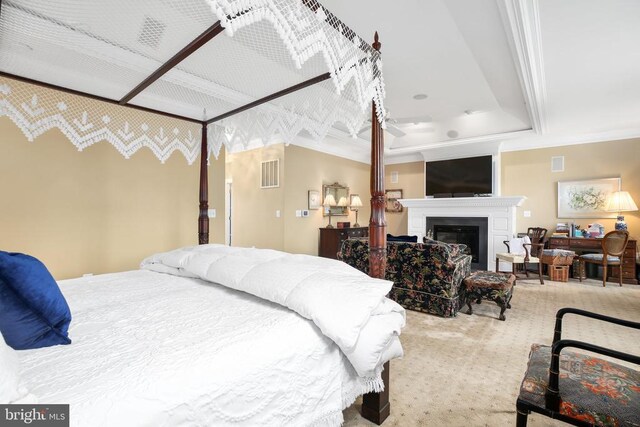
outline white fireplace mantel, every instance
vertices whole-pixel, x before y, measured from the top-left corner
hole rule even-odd
[[[426,218],[431,217],[483,217],[488,219],[487,229],[488,233],[487,264],[490,270],[495,268],[495,254],[507,250],[502,241],[508,240],[516,235],[516,207],[521,206],[526,198],[525,196],[498,196],[494,197],[440,198],[406,199],[399,200],[402,205],[408,209],[408,226],[407,235],[417,235],[420,242],[426,234]]]

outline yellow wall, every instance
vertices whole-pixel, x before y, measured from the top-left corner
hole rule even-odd
[[[277,144],[266,147],[227,155],[226,172],[227,179],[232,179],[232,246],[267,248],[279,250],[284,250],[284,224],[282,216],[284,209],[284,194],[286,183],[281,172],[285,169],[284,144]],[[260,189],[260,181],[261,161],[280,159],[280,187]],[[275,216],[278,209],[281,213],[281,218]]]
[[[403,189],[403,198],[424,198],[424,162],[419,161],[410,163],[386,165],[385,170],[385,189]],[[407,210],[405,207],[401,213],[386,213],[388,233],[395,235],[406,235],[408,228],[408,217]],[[391,183],[391,174],[398,171],[398,183]]]
[[[108,143],[97,143],[80,153],[58,130],[51,130],[30,143],[8,118],[0,118],[0,249],[33,254],[44,262],[56,279],[76,277],[86,273],[102,273],[135,269],[143,258],[153,253],[197,243],[198,189],[198,164],[189,166],[183,156],[176,152],[164,165],[147,149],[142,149],[129,160],[124,158]],[[219,179],[224,167],[224,156],[219,161],[212,161],[210,194],[223,193],[224,180]],[[212,221],[212,241],[224,242],[223,215]],[[211,207],[224,213],[224,198],[214,197]]]
[[[295,217],[296,210],[308,209],[308,190],[322,191],[322,185],[337,182],[349,186],[351,194],[360,194],[364,204],[369,204],[369,165],[291,145],[286,147],[282,144],[227,155],[227,178],[232,180],[233,189],[232,216],[232,245],[237,246],[252,246],[282,250],[293,253],[318,254],[318,228],[326,226],[328,218],[322,216],[322,210],[311,210],[308,218]],[[280,159],[280,188],[259,189],[260,161]],[[368,225],[370,210],[369,206],[364,206],[359,213],[359,224]],[[333,222],[345,220],[355,224],[355,212],[350,212],[348,217],[334,217]],[[276,210],[280,210],[282,217],[276,218]]]
[[[503,153],[501,159],[502,176],[501,181],[503,195],[524,195],[528,198],[517,211],[517,229],[521,231],[533,226],[541,226],[554,231],[557,222],[569,222],[572,218],[557,218],[557,181],[566,181],[616,177],[621,177],[621,189],[629,191],[636,204],[640,203],[640,139],[616,141]],[[626,212],[624,216],[632,236],[640,237],[640,217],[638,212]],[[599,219],[575,219],[576,223],[585,226],[590,223],[597,222],[603,224],[608,232],[614,228],[615,219]],[[551,173],[551,156],[565,156],[565,172]],[[531,211],[531,217],[526,219],[523,215],[524,210]]]
[[[308,209],[308,190],[318,190],[322,195],[322,185],[336,182],[349,187],[350,194],[359,194],[364,205],[358,212],[358,223],[362,226],[368,226],[370,213],[369,166],[370,165],[291,145],[285,148],[286,167],[285,172],[285,184],[286,188],[284,202],[284,250],[291,253],[318,254],[319,227],[325,227],[328,223],[328,217],[323,217],[322,209],[311,210],[308,218],[297,218],[295,214],[296,210]],[[352,227],[355,222],[355,212],[348,211],[348,216],[333,216],[332,221],[334,227],[337,221],[351,221]]]

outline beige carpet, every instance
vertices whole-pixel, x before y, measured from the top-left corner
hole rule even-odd
[[[515,401],[526,367],[530,345],[535,342],[550,344],[552,339],[555,313],[561,307],[576,307],[634,321],[640,321],[640,286],[609,284],[604,289],[599,281],[591,280],[581,283],[572,280],[567,283],[545,281],[543,287],[535,280],[518,280],[506,322],[496,319],[500,309],[492,301],[473,306],[474,315],[467,315],[464,308],[456,318],[446,319],[411,311],[407,311],[407,325],[401,337],[406,357],[391,363],[391,415],[383,425],[389,426],[515,426]],[[563,326],[563,337],[581,340],[633,354],[640,355],[640,331],[568,315]],[[345,426],[369,426],[374,425],[359,417],[359,401],[345,411]],[[532,413],[529,417],[529,426],[556,426],[567,425]]]

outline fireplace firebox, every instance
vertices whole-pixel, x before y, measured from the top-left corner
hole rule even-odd
[[[487,270],[487,253],[488,247],[487,236],[488,218],[468,217],[427,217],[426,222],[427,234],[432,234],[434,239],[448,243],[454,243],[465,244],[467,247],[467,253],[472,256],[471,266],[472,270]]]

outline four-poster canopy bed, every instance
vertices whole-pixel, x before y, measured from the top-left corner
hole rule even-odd
[[[207,161],[211,154],[217,155],[223,145],[246,144],[257,138],[267,143],[274,135],[288,143],[303,131],[320,141],[335,121],[341,121],[353,135],[361,128],[370,107],[371,133],[371,152],[370,277],[384,279],[386,259],[386,226],[384,214],[383,117],[383,89],[378,34],[371,47],[315,0],[274,0],[269,2],[246,0],[212,0],[184,3],[156,2],[157,10],[148,10],[136,39],[143,47],[127,44],[122,33],[129,23],[125,6],[145,8],[149,1],[140,6],[121,1],[108,7],[92,1],[81,7],[76,3],[49,5],[43,0],[28,2],[0,0],[0,101],[0,115],[9,116],[31,140],[51,127],[58,127],[80,149],[100,140],[108,140],[127,157],[143,146],[151,149],[163,161],[177,149],[191,162],[200,154],[198,241],[201,246],[209,242]],[[387,360],[382,373],[384,392],[364,394],[362,415],[379,425],[389,414],[389,364]],[[166,30],[181,28],[177,41],[167,43],[172,47],[189,38],[184,24],[196,21],[204,30],[169,57],[167,46],[162,59],[152,51],[165,49]],[[90,98],[95,110],[71,111],[72,100],[46,99],[59,92]],[[111,30],[101,24],[100,7],[119,11],[111,14],[123,18],[123,24],[114,23]],[[56,90],[29,97],[30,87],[23,83]],[[142,117],[136,123],[140,129],[134,131],[133,120],[122,108]],[[112,112],[96,121],[96,111],[107,108]],[[224,76],[212,84],[211,67]],[[224,58],[214,57],[216,48],[232,56]],[[49,60],[54,62],[49,70],[38,68]],[[267,89],[257,89],[254,80],[260,80]],[[165,132],[173,126],[173,136],[166,138]],[[229,72],[217,62],[228,62]],[[122,81],[115,83],[109,80],[111,76]],[[45,118],[43,111],[55,111]],[[201,131],[199,148],[196,132]],[[211,16],[219,18],[212,26]],[[51,56],[42,52],[51,48]],[[60,70],[68,72],[67,79]]]

